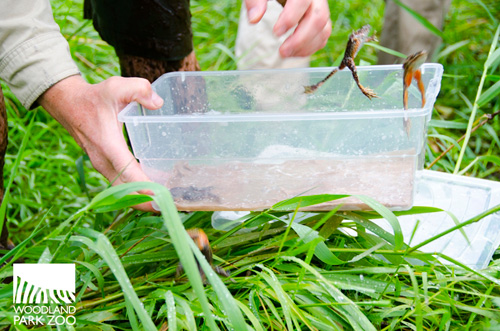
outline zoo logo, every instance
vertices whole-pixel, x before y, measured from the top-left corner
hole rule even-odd
[[[75,300],[75,264],[13,264],[14,269],[13,273],[14,281],[13,298],[14,304],[43,304],[51,302],[62,305],[67,304],[72,304]]]

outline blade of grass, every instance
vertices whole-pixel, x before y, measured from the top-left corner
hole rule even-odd
[[[470,40],[464,40],[448,46],[443,50],[436,56],[436,61],[440,59],[445,57],[451,53],[464,46],[465,46],[470,43]]]
[[[362,195],[353,195],[382,216],[386,220],[388,221],[394,232],[395,250],[400,250],[404,244],[404,240],[402,230],[399,222],[396,216],[388,209],[380,203],[372,198]]]
[[[480,97],[477,101],[478,107],[482,107],[483,106],[494,98],[500,94],[500,81],[499,81],[489,88],[483,93],[482,93]]]
[[[299,196],[279,202],[272,206],[269,210],[272,211],[286,211],[295,210],[298,206],[302,208],[322,203],[337,200],[343,198],[349,197],[351,195],[339,194],[323,194],[319,195]]]
[[[264,330],[260,322],[259,321],[249,308],[245,304],[238,300],[234,300],[236,301],[236,303],[243,313],[245,314],[252,324],[252,325],[256,331],[264,331]]]
[[[151,330],[157,329],[146,311],[136,293],[115,250],[112,245],[104,234],[95,231],[90,229],[81,228],[77,231],[84,236],[72,236],[69,240],[83,243],[84,244],[102,257],[110,268],[120,285],[123,291],[125,297],[135,310],[142,324],[146,329]],[[129,319],[130,317],[130,310],[129,312]]]
[[[30,141],[31,137],[30,133],[32,129],[35,122],[35,118],[38,110],[34,110],[34,112],[27,116],[31,116],[28,127],[27,127],[25,132],[15,160],[8,178],[7,185],[5,186],[4,195],[2,202],[0,206],[0,236],[2,233],[3,227],[6,216],[6,210],[9,200],[10,193],[11,187],[16,176],[22,157],[27,145],[28,141]]]
[[[76,167],[77,171],[80,181],[80,187],[81,189],[85,194],[89,200],[90,201],[91,200],[89,191],[88,190],[85,177],[84,161],[89,159],[87,155],[83,155],[78,158],[75,162]]]
[[[287,224],[293,229],[305,244],[307,244],[319,238],[319,233],[316,231],[305,225],[277,218],[281,221]],[[322,240],[316,244],[314,255],[318,258],[325,263],[332,265],[336,265],[345,264],[346,262],[336,257],[328,248],[324,241],[326,239],[322,238]]]
[[[490,18],[494,25],[498,24],[498,20],[494,16],[488,8],[484,3],[483,1],[479,0],[473,0],[476,2],[483,8]]]
[[[376,224],[358,214],[354,212],[349,212],[341,212],[340,215],[345,218],[351,220],[357,224],[376,234],[379,237],[391,244],[395,246],[395,236],[390,233],[386,231],[382,228]]]
[[[133,306],[127,297],[126,295],[125,297],[125,303],[127,315],[129,322],[130,325],[133,331],[140,331],[139,325],[137,319]]]
[[[246,324],[244,321],[243,316],[235,301],[235,300],[229,291],[221,280],[213,270],[211,265],[206,260],[203,254],[199,250],[195,243],[191,239],[189,243],[196,258],[217,295],[224,309],[225,314],[229,319],[231,323],[231,327],[235,330],[246,330]]]
[[[285,319],[286,325],[288,330],[294,330],[292,323],[291,314],[291,299],[287,296],[280,283],[273,272],[269,269],[263,265],[259,264],[256,266],[264,271],[259,273],[262,278],[267,282],[274,291],[281,305],[282,309]]]
[[[402,53],[391,49],[372,42],[368,42],[364,45],[368,45],[374,48],[389,54],[394,56],[399,57],[403,59],[407,57],[408,56]]]
[[[26,245],[32,241],[34,237],[35,237],[43,231],[45,227],[40,227],[40,226],[45,220],[47,214],[45,214],[41,221],[38,224],[31,234],[13,249],[11,250],[6,254],[0,258],[0,266],[2,266],[0,269],[1,270],[12,263],[17,260],[18,255],[26,246]],[[10,262],[6,264],[6,262],[10,257],[14,256]]]
[[[462,263],[461,262],[441,253],[436,253],[436,255],[443,259],[453,263],[458,266],[459,266],[465,270],[469,271],[496,284],[496,285],[500,286],[500,279],[498,279],[478,270],[474,270],[474,269]]]
[[[188,326],[187,330],[197,330],[194,314],[188,302],[184,299],[176,296],[175,299],[182,309],[182,314],[185,318],[187,326]]]
[[[208,303],[199,272],[192,253],[193,253],[204,272],[217,294],[220,301],[224,308],[232,327],[236,330],[246,330],[247,326],[239,309],[229,291],[221,280],[215,273],[212,268],[184,228],[170,193],[164,186],[154,183],[148,183],[148,187],[154,192],[153,198],[161,210],[164,223],[170,233],[171,239],[193,288],[197,294],[210,328],[216,329],[217,328],[213,320]]]
[[[167,314],[168,326],[173,330],[177,330],[177,326],[176,321],[177,323],[176,312],[176,307],[173,294],[172,291],[168,290],[165,295],[165,300],[167,308]]]
[[[458,159],[453,173],[456,174],[459,172],[466,148],[465,148],[468,144],[470,139],[471,133],[477,110],[479,106],[478,102],[481,96],[484,83],[485,79],[487,75],[489,61],[487,60],[491,58],[495,51],[500,32],[500,25],[498,25],[488,54],[488,58],[485,62],[482,75],[480,81],[477,91],[471,114],[470,115],[467,128],[466,133]]]
[[[317,277],[319,285],[323,287],[337,302],[345,304],[337,308],[344,311],[346,316],[354,330],[366,331],[375,330],[375,328],[368,319],[361,311],[358,306],[339,290],[320,273],[312,267],[296,257],[284,256],[280,258],[286,261],[292,261],[298,264],[310,272]]]
[[[432,237],[412,247],[407,249],[408,254],[428,244],[433,241],[438,239],[450,233],[466,226],[473,223],[477,222],[491,214],[495,213],[500,211],[500,204],[493,207],[473,217],[468,220],[461,223]]]
[[[416,329],[419,330],[423,330],[422,306],[420,299],[420,296],[419,285],[414,272],[412,268],[409,267],[411,266],[406,265],[404,266],[408,273],[410,277],[412,285],[413,285],[414,301],[416,320]]]
[[[500,165],[500,157],[499,157],[495,155],[483,155],[477,157],[471,162],[463,169],[457,174],[459,175],[463,175],[478,162],[481,161],[491,162],[497,164],[495,165]]]
[[[104,286],[104,278],[98,268],[93,264],[87,262],[75,260],[74,263],[76,263],[82,265],[88,269],[95,277],[97,281],[98,286],[101,291],[101,292],[103,299],[105,295]]]

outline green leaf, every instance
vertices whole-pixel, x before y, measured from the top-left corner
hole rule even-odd
[[[481,107],[483,106],[490,101],[495,97],[500,94],[500,81],[498,81],[484,92],[481,95],[477,102],[478,106]]]
[[[451,53],[464,46],[465,46],[470,43],[470,40],[464,40],[448,46],[443,50],[436,56],[436,60],[438,60],[445,57]]]
[[[176,324],[177,320],[176,315],[176,308],[173,293],[169,290],[168,290],[165,295],[165,300],[167,308],[167,315],[168,325],[169,329],[176,330],[177,330],[177,326]]]
[[[14,256],[14,257],[9,264],[16,260],[16,257],[21,250],[29,243],[33,240],[34,236],[35,237],[44,230],[45,227],[40,227],[40,226],[45,219],[46,214],[38,224],[37,226],[29,236],[19,244],[0,258],[0,266],[2,266],[0,270],[4,268],[8,264],[3,264],[10,258]]]
[[[28,142],[31,138],[30,133],[34,123],[37,112],[36,109],[31,115],[30,121],[23,138],[15,160],[13,165],[4,190],[4,194],[3,199],[0,206],[0,235],[1,235],[3,228],[4,221],[6,220],[6,209],[9,202],[10,189],[15,178],[22,158]]]
[[[133,288],[131,283],[119,258],[114,248],[105,235],[91,229],[79,228],[78,232],[85,236],[71,236],[69,240],[83,243],[103,258],[113,273],[121,287],[127,303],[127,309],[130,319],[131,310],[128,309],[130,304],[137,314],[143,326],[149,330],[155,330],[156,328],[148,313],[147,313]]]
[[[317,279],[318,284],[326,290],[338,303],[342,303],[342,306],[337,306],[338,309],[344,312],[352,327],[355,330],[365,331],[376,330],[374,326],[362,312],[356,304],[346,296],[330,282],[320,273],[312,267],[301,260],[295,257],[284,256],[280,258],[286,261],[293,261],[313,274]]]
[[[355,212],[350,212],[344,211],[339,215],[343,217],[351,220],[377,235],[379,237],[395,246],[396,244],[395,236],[382,228],[376,224],[365,218]]]
[[[356,197],[367,205],[382,216],[382,217],[388,221],[392,228],[394,232],[395,246],[395,250],[398,250],[402,248],[404,243],[403,235],[401,227],[399,221],[395,215],[388,209],[380,203],[372,198],[362,195],[353,195]]]
[[[413,215],[431,213],[444,211],[441,209],[436,207],[416,206],[415,206],[411,208],[412,209],[401,211],[393,211],[392,213],[396,216]],[[356,215],[357,214],[364,217],[368,219],[378,219],[383,217],[379,214],[375,212],[371,211],[356,211]]]
[[[294,330],[292,325],[291,312],[291,306],[294,304],[287,294],[286,294],[281,285],[275,274],[269,269],[260,264],[256,266],[264,271],[259,273],[261,277],[265,280],[274,291],[281,305],[283,313],[285,318],[286,324],[288,330]]]
[[[498,61],[500,61],[500,47],[496,49],[490,57],[489,56],[485,64],[487,68],[489,68]]]
[[[75,162],[76,167],[77,171],[80,181],[80,189],[85,193],[88,198],[89,199],[90,199],[90,195],[87,186],[85,177],[84,162],[85,160],[89,160],[89,157],[86,155],[81,155]]]
[[[467,124],[462,122],[449,121],[445,120],[430,120],[429,125],[431,127],[438,128],[457,129],[463,129],[467,128]]]
[[[102,213],[107,212],[124,209],[124,208],[131,207],[143,203],[148,202],[153,200],[151,196],[147,195],[133,194],[122,197],[114,202],[110,200],[106,200],[106,204],[100,203],[98,207],[94,208],[94,213]]]
[[[270,208],[271,210],[280,211],[286,211],[295,210],[297,207],[302,208],[322,203],[349,197],[351,195],[331,194],[321,194],[323,195],[318,195],[300,196],[285,200],[277,203]]]
[[[132,183],[123,184],[111,187],[101,192],[94,197],[91,202],[87,207],[87,209],[98,208],[111,205],[116,203],[125,196],[130,194],[136,192],[143,190],[151,190],[157,187],[158,184],[149,182],[134,182]]]
[[[372,42],[367,42],[366,45],[368,45],[374,48],[382,51],[391,55],[404,59],[408,56],[402,53],[391,49]]]
[[[332,265],[339,265],[347,262],[336,257],[328,248],[324,241],[319,242],[316,247],[314,255],[318,258],[325,263]],[[318,232],[312,229],[307,226],[300,224],[296,222],[292,222],[291,226],[292,228],[306,244],[312,242],[315,238],[320,238]],[[279,219],[288,224],[290,221],[283,220]]]
[[[238,330],[246,330],[247,326],[243,318],[242,314],[229,291],[224,284],[216,274],[199,249],[189,236],[184,228],[170,193],[167,188],[159,184],[153,183],[148,183],[147,187],[154,192],[153,198],[161,210],[164,223],[169,233],[174,246],[186,273],[196,294],[204,312],[207,323],[211,329],[217,329],[208,302],[194,256],[211,284],[225,310],[227,316],[233,329]]]
[[[203,254],[199,250],[195,243],[191,240],[188,241],[194,254],[198,262],[202,268],[207,278],[211,284],[218,297],[220,302],[224,308],[224,311],[231,323],[231,327],[235,330],[246,330],[247,326],[244,320],[241,312],[232,295],[218,276],[213,270],[211,265],[206,260]]]
[[[103,298],[105,294],[104,289],[104,279],[101,273],[97,267],[90,263],[89,263],[82,261],[74,260],[75,263],[79,264],[84,266],[91,271],[94,275],[97,281],[99,289],[100,288]]]

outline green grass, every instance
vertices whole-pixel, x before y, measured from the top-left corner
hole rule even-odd
[[[75,142],[45,111],[27,112],[9,91],[5,90],[9,119],[9,143],[4,179],[12,182],[6,212],[12,240],[18,245],[11,255],[24,258],[26,262],[77,262],[77,318],[79,330],[113,330],[166,329],[207,330],[214,327],[241,330],[244,323],[256,330],[458,330],[495,330],[500,328],[500,255],[496,253],[488,268],[477,272],[438,253],[424,253],[402,243],[397,218],[401,213],[393,213],[371,201],[376,213],[349,212],[311,213],[304,216],[300,224],[291,222],[298,214],[283,210],[283,203],[269,211],[252,213],[238,228],[225,233],[212,228],[210,212],[176,213],[168,191],[158,185],[139,183],[109,189],[106,180],[92,168]],[[458,147],[454,147],[432,169],[447,172],[457,171],[474,177],[500,179],[499,145],[500,124],[497,116],[473,133],[468,124],[500,109],[498,87],[500,58],[497,45],[485,67],[499,25],[500,9],[494,2],[455,0],[447,16],[442,48],[436,60],[445,66],[445,75],[430,127],[426,160],[427,165],[468,131],[470,135],[462,156]],[[196,52],[203,70],[230,70],[236,68],[234,48],[240,3],[223,0],[218,2],[192,1],[193,24]],[[86,79],[95,83],[120,72],[113,49],[102,42],[90,24],[81,19],[81,1],[52,1],[56,18],[69,42],[72,53]],[[312,66],[331,66],[343,52],[346,36],[354,29],[369,22],[377,32],[382,28],[383,1],[330,1],[334,30],[327,46],[312,57]],[[183,228],[203,228],[213,244],[215,263],[231,272],[231,278],[219,278],[204,264],[209,284],[203,287]],[[155,198],[162,210],[162,216],[141,213],[128,208],[135,200],[125,195],[139,187],[155,190]],[[12,284],[4,283],[0,285],[0,329],[12,330]],[[371,64],[376,62],[377,49],[366,44],[358,58]],[[391,226],[395,235],[387,233],[373,222],[381,215]],[[187,277],[174,278],[179,258],[183,261]],[[10,263],[0,268],[0,279],[12,275],[12,267]],[[467,222],[478,222],[488,213],[498,212],[498,207]],[[316,197],[300,201],[301,205],[321,201]],[[425,208],[411,210],[412,215],[431,210]],[[11,178],[10,173],[17,162],[17,173]],[[296,200],[287,204],[294,210]]]

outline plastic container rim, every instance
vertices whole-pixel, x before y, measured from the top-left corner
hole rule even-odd
[[[248,122],[271,121],[300,121],[323,120],[365,119],[376,118],[396,118],[429,116],[432,110],[429,102],[427,102],[424,108],[411,108],[407,110],[400,109],[396,110],[366,111],[317,112],[317,113],[310,112],[294,113],[289,114],[268,112],[247,114],[230,114],[226,115],[221,113],[211,114],[210,113],[173,115],[167,116],[164,115],[160,116],[127,115],[131,110],[137,106],[137,102],[132,102],[119,112],[118,117],[119,121],[125,123],[160,123],[205,122]],[[314,68],[272,69],[219,71],[172,72],[164,74],[160,78],[170,76],[174,77],[199,76],[216,76],[241,75],[250,75],[281,72],[305,72],[309,73],[330,71],[334,67],[316,67]],[[402,69],[402,65],[372,65],[368,66],[357,66],[358,71],[398,70]],[[443,65],[436,63],[427,63],[422,65],[423,70],[429,68],[436,69],[435,77],[431,79],[431,83],[437,77],[441,77],[443,72]],[[440,90],[438,90],[429,99],[435,99]],[[156,82],[153,82],[153,89]],[[147,111],[155,111],[151,110],[144,109]]]

